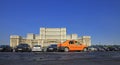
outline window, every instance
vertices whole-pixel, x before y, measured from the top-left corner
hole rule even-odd
[[[74,44],[74,41],[70,41],[69,44]]]
[[[78,43],[76,40],[75,43]]]
[[[76,46],[77,45],[80,45],[80,42],[75,41]]]

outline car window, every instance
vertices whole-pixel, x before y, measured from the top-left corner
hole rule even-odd
[[[57,45],[50,45],[50,47],[57,47]]]
[[[34,45],[34,47],[41,47],[41,45]]]
[[[74,41],[69,41],[69,44],[74,44]]]
[[[10,48],[10,46],[6,45],[6,48]]]
[[[5,45],[0,45],[0,47],[5,47]]]
[[[76,41],[75,42],[76,45],[81,45],[80,42]]]
[[[25,46],[23,47],[28,47],[30,45],[26,44],[21,44],[17,46],[21,47]]]

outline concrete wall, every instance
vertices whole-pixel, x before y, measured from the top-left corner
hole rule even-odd
[[[78,35],[77,34],[73,34],[71,35],[72,39],[76,40],[77,38],[78,40]]]
[[[10,45],[11,47],[15,47],[20,43],[21,37],[17,35],[11,35],[10,38]]]
[[[27,39],[35,39],[35,34],[32,33],[28,33],[27,35]]]
[[[82,36],[82,41],[85,45],[90,46],[91,46],[91,37],[89,36]]]
[[[40,28],[40,39],[66,39],[66,28]]]
[[[35,39],[40,39],[40,35],[38,34],[36,34],[35,37]]]

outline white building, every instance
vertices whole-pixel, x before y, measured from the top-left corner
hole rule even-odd
[[[11,35],[10,38],[10,44],[13,48],[14,47],[21,43],[28,43],[31,47],[36,44],[42,45],[43,46],[47,46],[51,44],[55,43],[58,44],[56,43],[61,43],[67,40],[77,40],[82,43],[83,43],[88,46],[92,45],[91,44],[91,37],[89,36],[82,36],[80,39],[77,34],[75,34],[67,35],[66,30],[66,28],[40,28],[40,34],[38,34],[28,33],[26,38],[16,35]]]

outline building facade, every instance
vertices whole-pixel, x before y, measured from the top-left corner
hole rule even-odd
[[[26,43],[30,45],[32,47],[34,45],[41,45],[43,47],[51,45],[49,44],[54,44],[61,43],[67,40],[76,40],[83,44],[87,45],[88,46],[92,45],[91,44],[91,37],[90,36],[86,36],[78,37],[78,35],[76,34],[67,35],[66,30],[66,28],[40,28],[40,34],[36,34],[30,33],[27,34],[27,37],[22,37],[18,35],[11,35],[10,38],[10,46],[15,47],[19,44],[22,43]]]

